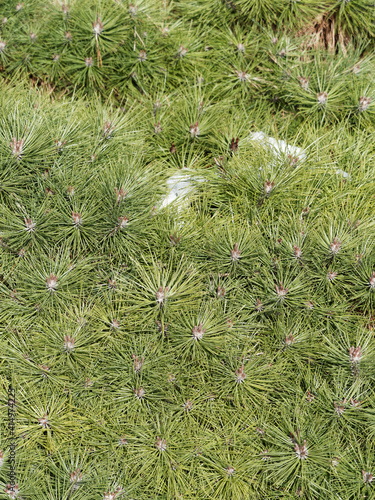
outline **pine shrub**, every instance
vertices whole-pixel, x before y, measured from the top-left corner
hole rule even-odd
[[[0,6],[0,209],[0,370],[1,382],[0,497],[31,499],[167,499],[372,498],[374,470],[374,329],[375,325],[374,164],[373,5],[363,0],[344,2],[261,2],[257,0],[49,2],[3,2]],[[16,493],[9,486],[10,464],[7,419],[9,382],[16,389]]]

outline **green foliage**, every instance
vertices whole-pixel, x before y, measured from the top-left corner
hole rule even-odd
[[[35,500],[193,499],[346,498],[373,497],[375,340],[374,163],[373,5],[365,1],[335,2],[261,2],[254,0],[166,1],[162,0],[41,2],[1,2],[0,64],[4,80],[0,85],[0,370],[1,381],[0,498],[9,498],[9,448],[7,428],[7,389],[10,378],[16,389],[17,432],[16,471],[20,498]],[[164,202],[174,180],[190,183],[191,191],[168,204]],[[336,27],[325,47],[318,45],[322,25]],[[316,40],[312,42],[308,30],[316,26]]]

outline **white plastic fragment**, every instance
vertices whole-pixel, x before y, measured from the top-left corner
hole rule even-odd
[[[167,195],[161,203],[160,208],[164,208],[173,202],[177,201],[177,207],[178,211],[180,210],[188,204],[188,196],[191,195],[194,190],[193,182],[204,182],[206,179],[198,178],[193,175],[178,173],[171,176],[167,181],[168,192]]]
[[[285,156],[286,154],[292,158],[296,158],[300,161],[304,159],[306,155],[305,151],[301,148],[287,144],[285,141],[276,139],[272,137],[268,136],[264,133],[260,131],[261,132],[250,133],[250,139],[264,146],[269,146],[276,156]],[[347,172],[337,168],[336,174],[339,175],[341,174],[344,178],[348,178],[349,181],[351,177]],[[262,167],[259,168],[262,170]]]
[[[262,132],[254,132],[249,135],[250,140],[255,141],[260,144],[264,146],[269,146],[273,152],[277,156],[282,156],[289,155],[294,158],[301,160],[305,158],[306,154],[303,149],[298,147],[287,144],[284,140],[280,140],[269,136]]]

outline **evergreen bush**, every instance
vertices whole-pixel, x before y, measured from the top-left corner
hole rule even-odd
[[[1,382],[0,497],[36,500],[203,499],[375,498],[374,489],[375,224],[373,39],[374,5],[364,0],[345,2],[260,2],[256,0],[149,0],[55,1],[0,2],[0,57],[2,80],[0,87],[0,370]],[[11,492],[7,422],[9,382],[16,389],[16,491]]]

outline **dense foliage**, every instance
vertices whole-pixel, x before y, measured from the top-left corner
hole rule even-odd
[[[374,5],[364,0],[335,2],[234,0],[164,0],[44,2],[0,2],[1,35],[0,134],[0,374],[1,380],[0,497],[34,500],[195,499],[375,499],[373,475],[375,471],[375,282],[374,213],[375,209],[374,82]],[[16,387],[17,493],[9,492],[8,383]],[[163,202],[173,179],[190,181],[190,193],[168,204]]]

